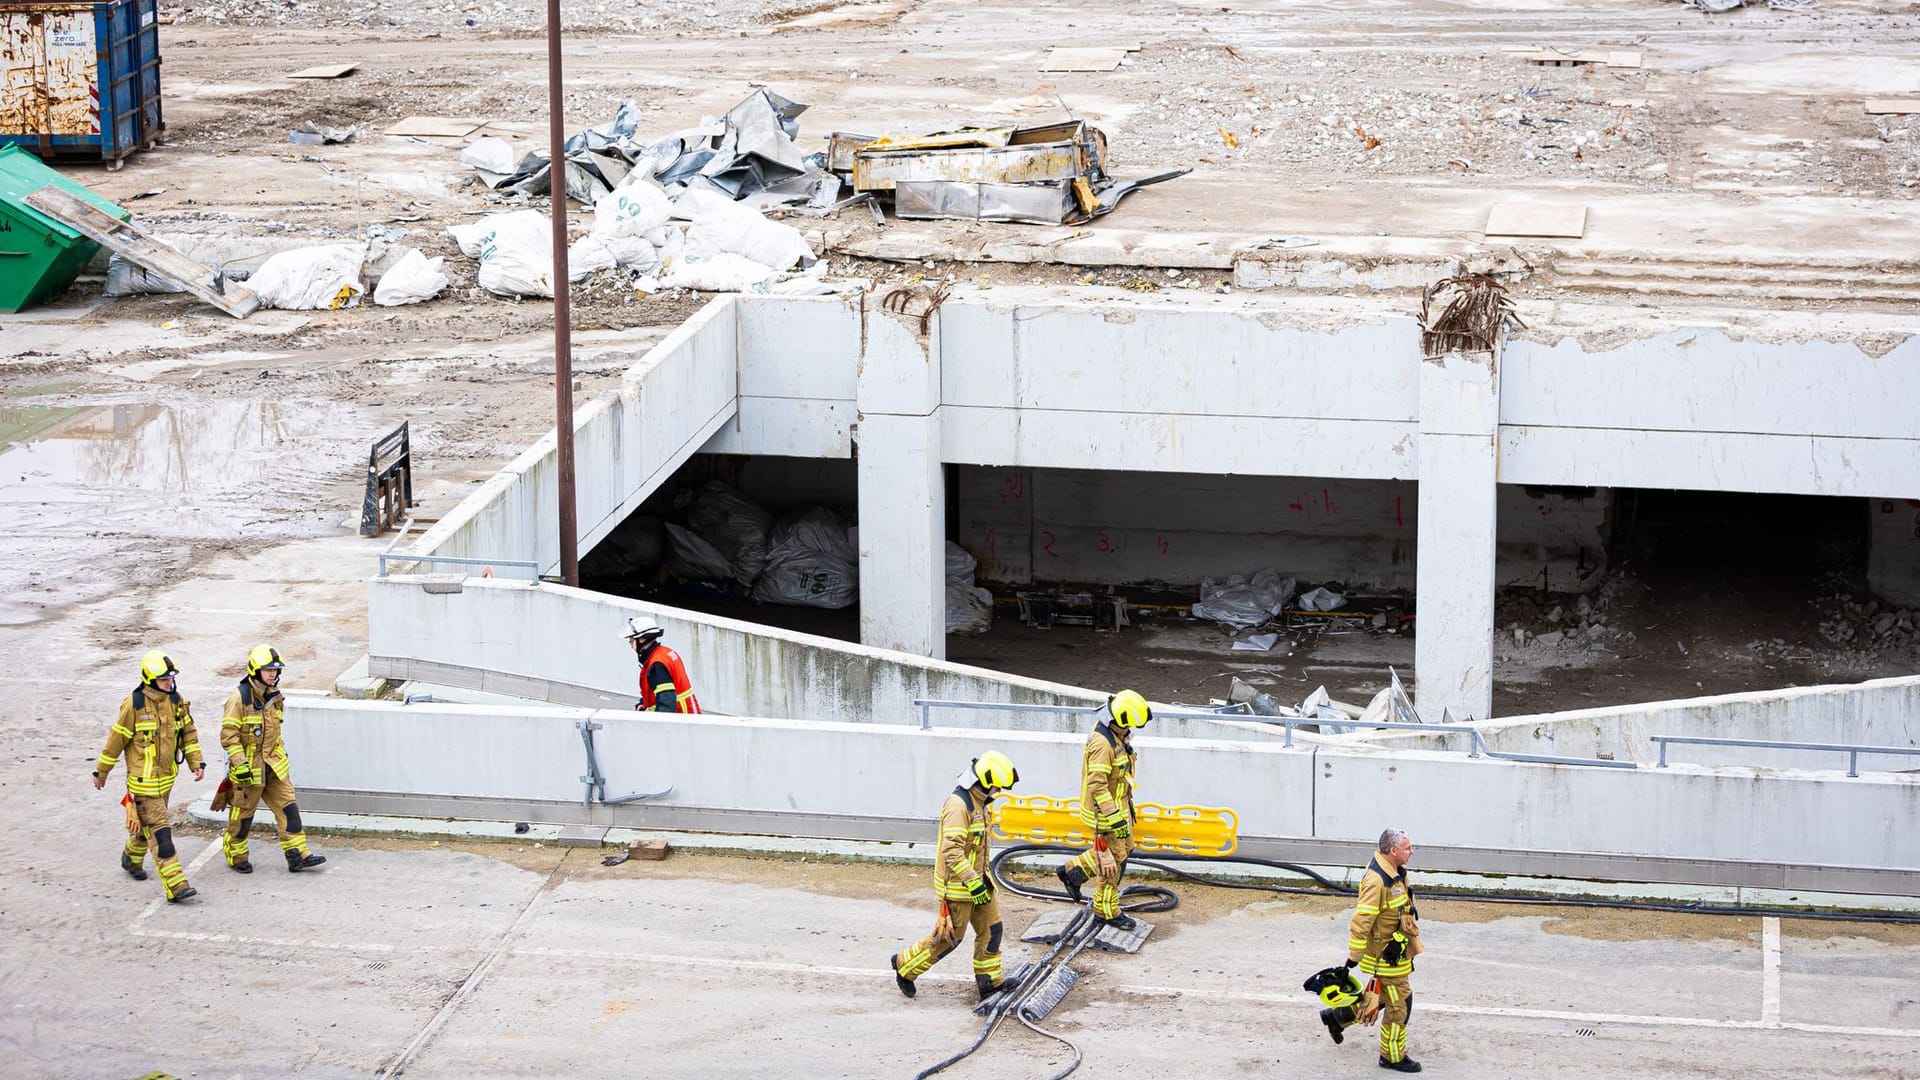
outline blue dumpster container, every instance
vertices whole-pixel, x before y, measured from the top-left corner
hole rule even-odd
[[[17,145],[47,160],[104,161],[116,168],[128,155],[158,143],[164,131],[159,82],[160,54],[155,0],[0,0],[0,145]]]

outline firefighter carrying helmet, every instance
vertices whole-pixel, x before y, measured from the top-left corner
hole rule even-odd
[[[977,783],[987,791],[1009,790],[1017,783],[1018,773],[1010,759],[1001,751],[990,751],[972,761],[972,773]]]
[[[644,616],[628,618],[629,633],[625,636],[630,642],[639,641],[651,643],[663,636],[664,630],[652,618]]]
[[[159,650],[151,650],[143,656],[141,666],[141,682],[153,685],[165,677],[177,675],[178,669],[170,657]]]
[[[1322,1003],[1331,1008],[1341,1008],[1353,1005],[1361,1000],[1363,989],[1357,979],[1347,967],[1335,966],[1317,972],[1303,983],[1303,989],[1316,994]]]
[[[253,648],[248,655],[247,672],[250,677],[257,677],[261,671],[266,669],[283,670],[285,665],[278,651],[269,645],[261,644]]]
[[[1136,729],[1144,726],[1151,717],[1151,710],[1146,700],[1138,693],[1130,689],[1121,691],[1109,697],[1107,704],[1107,709],[1114,723],[1122,727]]]

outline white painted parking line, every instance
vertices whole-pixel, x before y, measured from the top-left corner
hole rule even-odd
[[[1763,917],[1763,982],[1761,1014],[1760,1018],[1763,1023],[1779,1023],[1781,1011],[1781,926],[1779,917]]]
[[[395,945],[370,942],[332,942],[313,940],[282,939],[218,933],[159,930],[146,928],[136,924],[131,931],[134,936],[148,938],[238,945],[261,946],[277,949],[293,948],[332,951],[393,953]]]
[[[186,868],[186,874],[190,884],[192,878],[220,849],[220,843],[217,837],[208,842],[203,849]],[[152,916],[165,901],[164,886],[161,895],[153,899],[139,914],[130,928],[137,934],[140,928],[138,924]]]
[[[1823,1035],[1920,1039],[1920,1028],[1881,1028],[1674,1016],[1591,1013],[1435,1003],[1420,999],[1417,1011],[1454,1015],[1557,1021],[1587,1024],[1616,1024],[1655,1027],[1694,1027],[1793,1032]],[[798,975],[891,978],[892,972],[882,969],[757,960],[601,950],[525,947],[511,950],[512,955],[596,960],[611,963],[707,968]],[[1240,1002],[1309,1008],[1311,1002],[1299,994],[1271,994],[1138,984],[1119,984],[1106,987],[1114,992],[1144,996]],[[919,981],[971,982],[966,976],[943,976],[930,973]]]

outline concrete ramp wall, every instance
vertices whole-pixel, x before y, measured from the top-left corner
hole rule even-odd
[[[732,298],[724,296],[708,304],[625,373],[618,391],[578,406],[575,412],[576,499],[580,553],[585,554],[735,416],[737,365]],[[551,430],[406,549],[410,553],[496,560],[536,561],[542,573],[554,572],[559,560],[557,438]],[[419,564],[420,571],[432,572],[432,564]]]
[[[645,614],[659,620],[668,643],[684,657],[704,709],[727,714],[778,716],[855,723],[918,723],[912,700],[926,698],[1078,705],[1102,702],[1104,696],[1078,688],[554,585],[490,580],[398,576],[372,579],[369,588],[369,673],[377,677],[418,680],[577,706],[631,708],[637,696],[637,665],[624,637],[628,617]],[[1060,717],[1002,717],[1003,726],[1058,730]],[[948,713],[938,721],[952,725],[991,724],[993,714],[978,713],[961,720]]]
[[[1650,735],[1920,747],[1920,676],[1872,680],[1856,684],[1803,687],[1497,719],[1475,723],[1490,746],[1497,751],[1583,757],[1603,756],[1646,763],[1657,761],[1660,752]],[[1845,769],[1844,755],[1751,748],[1676,745],[1669,748],[1669,761],[1789,769]],[[1380,732],[1359,733],[1345,738],[1387,746],[1465,748],[1465,736]],[[1861,758],[1862,770],[1920,771],[1920,757],[1885,755]]]
[[[1693,766],[1627,771],[1502,762],[1443,752],[1358,750],[1237,741],[1140,737],[1142,795],[1155,802],[1229,806],[1239,813],[1245,853],[1317,862],[1356,862],[1388,824],[1415,832],[1423,868],[1905,895],[1920,887],[1920,777],[1883,774],[1850,779],[1836,772],[1777,772]],[[970,759],[989,748],[1006,750],[1019,765],[1025,794],[1074,795],[1082,737],[1073,733],[650,714],[621,710],[467,706],[302,699],[289,704],[288,736],[305,806],[333,811],[511,819],[914,842],[931,840],[931,817]],[[592,722],[608,798],[673,787],[665,799],[640,804],[583,806],[581,722]]]

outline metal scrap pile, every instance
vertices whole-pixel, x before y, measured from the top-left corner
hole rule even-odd
[[[764,89],[755,92],[719,118],[706,118],[697,126],[646,143],[638,140],[639,108],[631,101],[622,102],[612,121],[571,136],[565,145],[567,195],[588,205],[615,189],[634,171],[653,178],[672,198],[688,190],[707,190],[736,201],[764,192],[768,203],[805,202],[832,180],[802,154],[794,141],[798,134],[797,117],[808,108]],[[549,154],[535,149],[508,169],[503,161],[490,169],[470,159],[492,188],[540,196],[551,192]]]
[[[1107,173],[1105,134],[1080,120],[1035,127],[971,128],[913,138],[876,137],[842,132],[832,134],[825,166],[860,195],[891,199],[898,217],[912,219],[943,218],[1043,224],[1078,224],[1111,212],[1125,196],[1140,188],[1186,174],[1180,169],[1126,182],[1117,181]]]

